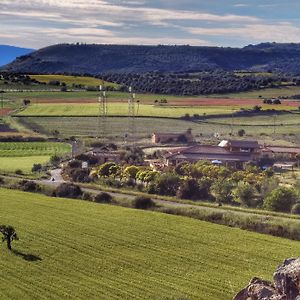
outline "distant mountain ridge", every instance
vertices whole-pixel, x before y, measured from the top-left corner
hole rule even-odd
[[[50,46],[20,57],[3,68],[9,71],[28,73],[66,73],[89,74],[94,75],[104,73],[135,73],[160,72],[195,72],[209,70],[216,70],[221,69],[227,71],[239,70],[252,71],[268,71],[289,73],[300,75],[300,44],[289,44],[263,43],[258,45],[250,45],[243,48],[235,48],[183,46],[154,46],[110,45],[84,44],[61,44]]]
[[[36,50],[32,49],[18,47],[6,45],[0,45],[0,66],[6,65],[14,60],[19,56],[28,54]]]

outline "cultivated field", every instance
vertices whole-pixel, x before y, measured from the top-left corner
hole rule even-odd
[[[300,95],[300,86],[285,86],[287,87],[270,88],[258,90],[244,92],[236,93],[231,93],[222,95],[218,95],[214,94],[215,95],[211,95],[208,97],[214,97],[239,98],[254,99],[258,99],[260,95],[263,98],[272,98],[288,96]]]
[[[182,117],[187,114],[191,115],[198,114],[201,116],[205,115],[224,114],[230,114],[234,112],[239,111],[241,107],[246,108],[252,108],[247,106],[177,106],[167,105],[163,106],[157,105],[136,104],[136,115],[139,116],[166,117],[175,118]],[[99,105],[95,103],[77,104],[72,103],[72,104],[53,103],[51,104],[33,104],[16,114],[22,116],[97,116],[99,113]],[[128,104],[123,102],[124,103],[110,103],[108,106],[108,116],[124,116],[128,115]],[[289,110],[292,107],[266,105],[262,107],[265,109],[270,108],[285,109]]]
[[[18,170],[21,170],[23,174],[27,175],[31,174],[31,169],[32,171],[33,164],[45,164],[49,162],[50,156],[24,156],[20,157],[0,157],[0,172],[5,173],[14,173]]]
[[[70,145],[62,143],[46,142],[0,142],[0,171],[5,172],[12,173],[17,170],[21,170],[25,174],[30,174],[32,166],[39,163],[44,164],[48,162],[51,156],[55,154],[62,155],[70,152],[71,150]]]
[[[35,104],[30,106],[18,113],[21,116],[97,116],[99,111],[99,105],[95,104],[75,104]],[[207,107],[203,106],[195,107],[169,106],[158,106],[141,104],[136,106],[136,115],[141,116],[173,117],[175,118],[184,116],[186,114],[211,114],[230,113],[234,110],[238,110],[238,108],[232,107],[223,107],[213,106]],[[108,105],[108,115],[113,116],[124,116],[128,115],[128,103],[112,103]]]
[[[122,299],[177,299],[181,298],[211,300],[228,300],[254,276],[270,279],[273,271],[286,257],[297,256],[300,250],[300,244],[296,242],[212,224],[187,218],[72,200],[59,199],[16,191],[0,189],[1,223],[14,225],[20,237],[20,241],[14,243],[15,252],[10,253],[2,243],[0,254],[0,265],[3,272],[0,284],[0,299],[30,299],[34,298],[45,299],[85,299],[89,298]]]
[[[57,81],[64,82],[66,85],[71,86],[74,84],[78,85],[87,86],[97,86],[101,85],[113,87],[118,87],[118,85],[113,83],[107,82],[93,77],[83,76],[76,76],[56,75],[30,75],[30,78],[34,79],[40,82],[48,83],[51,81]]]
[[[271,116],[255,116],[247,118],[220,118],[208,119],[204,122],[195,122],[171,119],[149,118],[136,118],[136,137],[141,138],[146,138],[150,141],[150,135],[154,132],[183,132],[189,128],[193,129],[193,133],[200,142],[204,139],[214,140],[215,144],[219,140],[213,137],[216,132],[220,135],[219,139],[232,137],[239,138],[237,134],[239,129],[244,129],[246,132],[245,139],[257,139],[263,142],[277,144],[289,142],[296,142],[300,143],[299,129],[300,119],[300,114],[282,114],[275,118],[275,128],[274,125],[274,118]],[[96,136],[99,134],[98,119],[94,117],[18,117],[17,119],[31,128],[39,131],[44,134],[51,134],[55,129],[59,130],[61,136],[65,137],[76,136],[82,137],[87,136]],[[116,117],[109,117],[107,120],[107,136],[112,139],[117,138],[122,139],[129,130],[129,123],[128,118]]]

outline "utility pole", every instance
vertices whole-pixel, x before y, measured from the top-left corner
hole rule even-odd
[[[132,88],[130,85],[129,89],[130,97],[129,95],[128,104],[128,130],[129,136],[131,136],[133,144],[135,143],[135,130],[136,132],[135,123],[135,114],[136,116],[135,107],[135,100],[136,96],[134,92],[133,94]]]
[[[104,141],[107,134],[107,128],[106,128],[108,108],[107,103],[107,97],[106,92],[101,84],[99,87],[100,92],[100,96],[98,98],[99,107],[98,118],[98,138],[102,138]]]

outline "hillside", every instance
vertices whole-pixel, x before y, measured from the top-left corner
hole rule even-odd
[[[182,217],[79,201],[54,198],[12,190],[0,189],[1,223],[14,225],[21,239],[13,244],[15,252],[9,253],[4,244],[0,244],[0,267],[2,271],[0,286],[0,299],[7,299],[88,299],[182,299],[228,300],[254,276],[269,278],[272,271],[284,258],[297,256],[300,250],[300,243],[269,236],[257,234]]]
[[[17,57],[31,53],[31,52],[35,50],[31,49],[29,49],[11,46],[4,45],[0,45],[0,66],[6,65],[16,59],[16,57]]]
[[[221,69],[228,71],[235,70],[275,71],[290,72],[296,74],[300,74],[300,46],[297,44],[272,44],[267,43],[259,45],[240,48],[203,47],[185,46],[146,46],[79,44],[62,44],[50,46],[39,50],[31,54],[19,57],[12,63],[5,67],[6,70],[17,72],[44,73],[62,73],[97,74],[110,72],[115,73],[130,72],[141,73],[157,71],[166,72],[192,72]]]

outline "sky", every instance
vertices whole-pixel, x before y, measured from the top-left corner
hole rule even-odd
[[[300,43],[300,0],[200,0],[128,0],[4,0],[0,0],[0,44],[19,46],[36,49],[59,43],[74,43],[137,44],[196,45],[234,47],[238,47],[265,42],[291,42]]]

